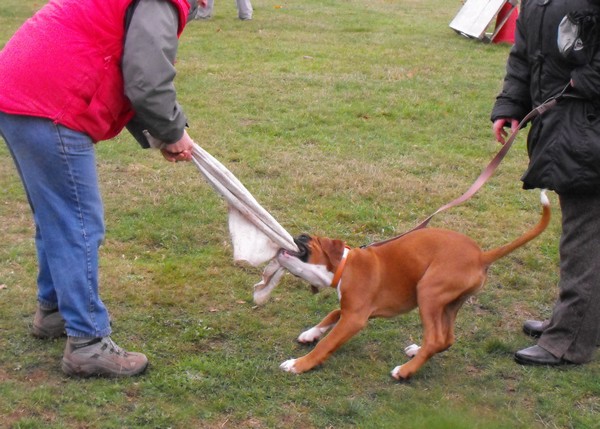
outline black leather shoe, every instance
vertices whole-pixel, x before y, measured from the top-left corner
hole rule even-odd
[[[555,366],[568,364],[569,362],[556,357],[542,347],[537,345],[521,350],[515,353],[515,361],[520,364],[525,365],[546,365]]]
[[[541,321],[533,320],[526,320],[523,325],[523,332],[528,335],[535,338],[539,338],[542,334],[544,330],[548,327],[550,321],[548,320]]]

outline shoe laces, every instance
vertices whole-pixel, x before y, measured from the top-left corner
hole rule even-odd
[[[115,354],[119,356],[123,355],[121,356],[127,357],[127,352],[120,347],[109,337],[105,337],[104,339],[103,337],[103,345],[101,346],[101,350],[104,351],[109,348],[109,353]]]

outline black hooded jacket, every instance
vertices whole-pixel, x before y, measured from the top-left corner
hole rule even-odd
[[[570,81],[575,85],[566,91],[567,95],[552,109],[533,120],[527,143],[530,163],[522,178],[525,189],[546,188],[560,193],[594,193],[600,191],[600,52],[597,48],[596,33],[600,31],[600,25],[588,25],[585,46],[586,59],[567,57],[559,51],[557,40],[559,25],[568,13],[594,17],[600,12],[600,1],[582,0],[523,0],[517,24],[515,42],[508,59],[507,70],[502,91],[496,100],[491,117],[492,121],[502,118],[523,119],[528,112],[549,98],[558,94]]]

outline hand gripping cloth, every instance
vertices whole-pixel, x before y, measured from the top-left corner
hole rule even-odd
[[[254,285],[254,302],[259,305],[264,304],[284,273],[284,269],[275,258],[280,248],[292,251],[299,251],[292,237],[255,199],[237,178],[224,166],[216,159],[195,143],[192,154],[194,163],[206,180],[227,202],[229,215],[228,224],[233,247],[234,261],[239,262],[246,262],[255,267],[269,261],[263,272],[261,281]]]
[[[292,237],[255,199],[237,178],[220,162],[201,147],[194,143],[192,154],[193,162],[207,182],[224,198],[228,205],[228,224],[233,247],[234,261],[239,262],[245,262],[255,267],[269,261],[264,269],[261,281],[254,285],[254,302],[259,305],[264,304],[269,298],[271,292],[277,285],[285,271],[276,258],[279,249],[285,249],[291,251],[299,251]],[[157,148],[163,147],[163,143],[152,137],[146,130],[144,133],[152,147]]]

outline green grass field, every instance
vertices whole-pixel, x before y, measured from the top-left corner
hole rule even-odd
[[[534,343],[520,331],[523,319],[549,316],[556,294],[560,212],[556,195],[550,195],[555,210],[551,226],[540,238],[495,264],[483,291],[464,305],[457,320],[457,342],[450,350],[433,358],[409,383],[396,383],[388,373],[406,360],[402,348],[422,339],[417,312],[389,320],[375,320],[315,371],[297,377],[279,370],[280,362],[307,353],[294,339],[338,304],[334,290],[312,296],[307,285],[288,274],[264,307],[254,307],[251,286],[260,279],[261,269],[234,265],[227,227],[226,206],[190,164],[169,164],[156,152],[141,150],[126,132],[114,140],[97,145],[98,165],[105,205],[107,233],[101,252],[101,294],[112,314],[115,341],[125,348],[146,353],[152,363],[144,376],[127,380],[70,379],[59,370],[65,340],[43,341],[30,337],[29,328],[36,303],[36,267],[32,220],[24,193],[5,145],[0,143],[0,427],[19,428],[584,428],[600,427],[600,364],[596,361],[582,367],[543,368],[518,366],[513,360],[513,352]],[[308,232],[344,239],[353,247],[390,237],[411,228],[443,204],[463,194],[499,148],[492,135],[489,113],[502,82],[509,46],[482,43],[459,36],[447,26],[462,4],[446,0],[301,1],[254,0],[255,20],[239,22],[233,0],[217,2],[213,20],[190,23],[181,40],[176,86],[190,121],[190,136],[227,166],[292,235]],[[535,223],[539,216],[539,193],[522,191],[519,178],[527,163],[523,132],[492,180],[468,203],[437,216],[430,225],[464,231],[487,249],[507,242]],[[0,46],[44,2],[28,0],[4,0],[0,6]]]

